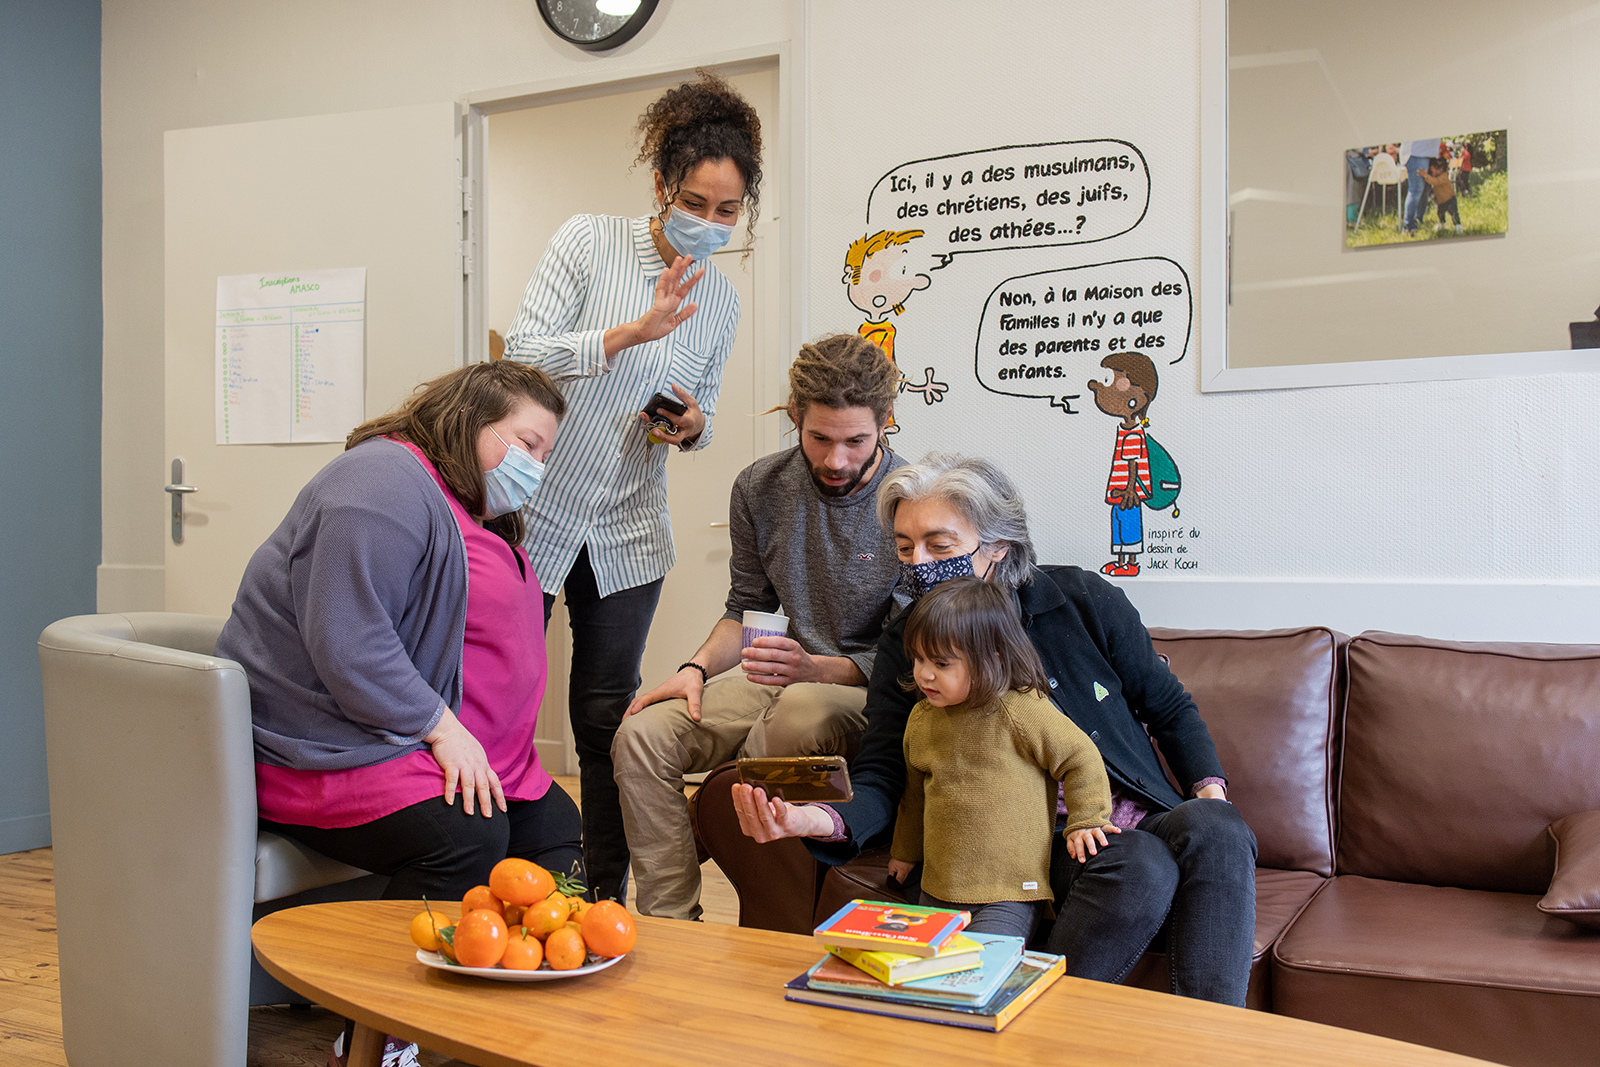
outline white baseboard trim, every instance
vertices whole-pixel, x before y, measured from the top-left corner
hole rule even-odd
[[[102,613],[130,611],[160,611],[165,609],[164,565],[103,563],[97,567],[97,611]]]
[[[51,846],[50,815],[46,813],[23,816],[0,820],[0,855]]]
[[[1451,640],[1512,641],[1600,644],[1600,583],[1434,583],[1197,579],[1122,580],[1117,582],[1138,609],[1146,625],[1196,629],[1269,629],[1314,624],[1325,625],[1351,635],[1367,630],[1382,630]]]

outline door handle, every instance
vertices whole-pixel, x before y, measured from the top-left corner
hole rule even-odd
[[[165,486],[164,491],[169,494],[171,505],[171,537],[174,544],[181,544],[183,540],[184,508],[183,502],[186,494],[200,491],[197,487],[183,484],[183,460],[173,459],[171,465],[171,483]]]

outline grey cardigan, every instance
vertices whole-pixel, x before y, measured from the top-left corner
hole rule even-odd
[[[448,706],[459,710],[467,589],[465,545],[447,499],[426,469],[402,444],[375,438],[339,455],[309,481],[278,528],[251,558],[216,653],[241,662],[249,678],[256,761],[304,770],[338,770],[381,763],[419,749]]]

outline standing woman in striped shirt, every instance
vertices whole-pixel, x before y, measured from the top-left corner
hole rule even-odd
[[[643,143],[638,160],[653,166],[656,213],[637,218],[577,214],[553,236],[529,284],[507,338],[506,357],[542,367],[560,386],[569,406],[544,481],[525,509],[528,555],[545,592],[547,622],[557,589],[564,589],[573,636],[569,711],[579,757],[585,867],[597,898],[622,897],[629,858],[610,753],[613,736],[640,681],[639,665],[665,574],[675,562],[665,476],[666,454],[705,448],[712,440],[711,421],[740,318],[738,293],[708,258],[729,240],[742,214],[752,235],[759,202],[761,137],[759,117],[751,106],[721,79],[702,71],[699,79],[668,91],[645,111],[638,124]],[[687,409],[666,428],[652,427],[643,409],[657,391],[676,395]]]

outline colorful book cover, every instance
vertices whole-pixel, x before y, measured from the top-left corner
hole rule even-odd
[[[957,971],[923,977],[897,984],[850,982],[848,975],[842,981],[827,959],[813,968],[810,988],[843,992],[868,991],[914,1003],[983,1005],[995,994],[1013,970],[1025,947],[1023,938],[1004,935],[966,934],[951,939],[970,939],[979,950],[978,965]],[[858,950],[832,949],[833,954],[845,960],[843,953]],[[924,962],[932,963],[945,958],[941,956]]]
[[[921,957],[934,957],[942,945],[970,922],[970,913],[893,903],[853,900],[814,930],[815,937],[824,948],[839,946],[884,950]]]
[[[980,967],[982,944],[959,932],[947,940],[933,957],[920,957],[902,953],[835,945],[828,948],[832,954],[887,985],[899,985],[912,980],[932,977]]]
[[[785,985],[785,1000],[860,1012],[990,1031],[1000,1031],[1064,974],[1065,957],[1045,953],[1025,952],[994,997],[983,1007],[917,1004],[886,998],[881,995],[852,994],[811,989],[808,985],[809,971]],[[883,993],[897,992],[883,986]]]

